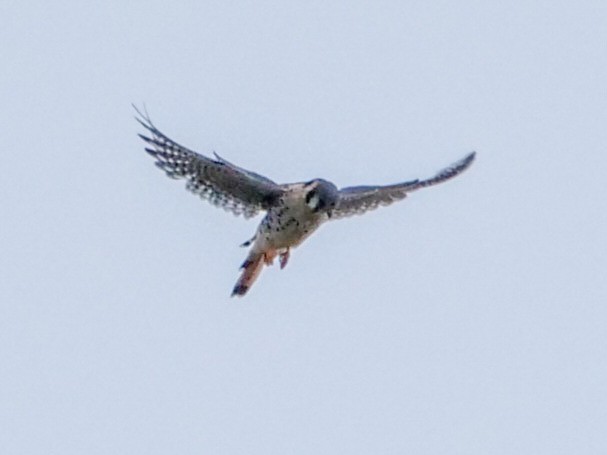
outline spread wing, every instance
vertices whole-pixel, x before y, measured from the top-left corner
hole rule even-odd
[[[169,177],[177,179],[183,178],[187,181],[186,188],[215,205],[233,213],[248,218],[253,216],[261,210],[266,210],[279,198],[283,191],[279,185],[265,177],[237,166],[214,154],[214,159],[209,158],[178,144],[159,131],[148,117],[135,108],[139,116],[135,119],[148,131],[149,135],[139,135],[149,146],[145,149],[155,160],[156,166],[165,171]]]
[[[422,180],[414,180],[397,184],[382,186],[367,186],[347,187],[339,190],[339,201],[332,213],[332,219],[340,218],[355,215],[362,214],[368,211],[373,210],[380,206],[386,206],[405,198],[407,194],[416,190],[438,184],[457,176],[469,167],[475,159],[475,151],[464,157],[464,158],[439,172],[434,176],[428,179]]]

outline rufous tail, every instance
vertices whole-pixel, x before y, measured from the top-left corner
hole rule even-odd
[[[264,253],[257,253],[251,252],[240,268],[244,270],[234,287],[231,296],[244,296],[253,284],[263,268],[265,255]]]

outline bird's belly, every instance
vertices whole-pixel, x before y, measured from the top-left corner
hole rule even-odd
[[[268,216],[268,218],[260,227],[260,233],[267,245],[277,249],[295,247],[301,243],[318,228],[322,220],[318,217],[306,217],[306,219],[288,214],[281,216]]]
[[[306,223],[299,226],[289,226],[282,229],[275,233],[273,241],[277,248],[295,247],[301,243],[318,228],[318,223]]]

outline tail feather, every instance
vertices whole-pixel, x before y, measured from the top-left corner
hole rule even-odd
[[[244,296],[253,284],[256,279],[259,275],[264,265],[264,253],[250,253],[246,260],[244,262],[240,268],[244,270],[234,287],[231,296]]]

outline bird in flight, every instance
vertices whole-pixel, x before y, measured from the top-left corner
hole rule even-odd
[[[185,180],[187,189],[213,204],[235,214],[249,218],[262,211],[266,213],[259,225],[254,236],[241,246],[251,246],[247,257],[241,267],[242,272],[232,291],[232,296],[244,296],[251,287],[265,265],[271,265],[278,255],[281,269],[285,267],[289,259],[291,249],[297,247],[324,222],[363,213],[403,199],[411,192],[447,181],[465,171],[475,159],[475,151],[427,179],[420,179],[384,186],[357,186],[338,189],[332,182],[319,178],[297,183],[278,184],[263,176],[232,164],[215,153],[213,157],[204,156],[177,143],[158,130],[148,116],[136,109],[138,114],[137,120],[147,131],[147,135],[138,134],[147,144],[145,149],[155,160],[155,164],[171,178]]]

